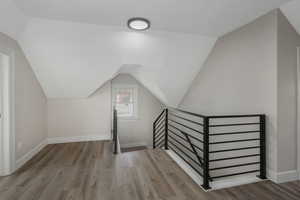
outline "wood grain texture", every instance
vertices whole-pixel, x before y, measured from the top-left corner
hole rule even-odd
[[[148,149],[147,148],[147,146],[138,146],[134,147],[125,147],[121,148],[121,152],[123,153],[128,152],[139,151]]]
[[[252,184],[209,192],[202,191],[180,167],[164,152],[160,150],[148,150],[132,152],[116,155],[111,154],[112,148],[110,142],[90,142],[48,145],[37,155],[23,167],[11,176],[0,178],[0,200],[121,200],[215,200],[257,200],[283,200],[287,199],[296,200],[300,200],[300,182],[298,181],[278,185],[269,181]]]

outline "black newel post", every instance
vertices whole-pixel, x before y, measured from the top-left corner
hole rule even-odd
[[[266,179],[266,116],[264,115],[260,115],[259,119],[260,121],[260,173],[259,178],[264,179]]]
[[[155,140],[155,133],[156,129],[155,131],[155,125],[156,125],[154,121],[153,126],[153,149],[157,148],[156,147]]]
[[[204,140],[203,147],[203,184],[203,188],[207,190],[210,189],[209,180],[209,119],[208,117],[204,117],[203,124],[203,133],[204,131],[203,138],[203,142]]]
[[[165,112],[165,150],[168,150],[169,149],[168,144],[168,109],[166,109]]]
[[[117,111],[118,110],[114,109],[113,114],[113,132],[114,148],[114,154],[117,154],[118,152],[118,138],[117,133],[118,135],[117,124]]]

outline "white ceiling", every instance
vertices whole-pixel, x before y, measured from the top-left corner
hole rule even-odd
[[[115,28],[92,25],[49,20],[34,19],[29,22],[20,40],[22,47],[31,63],[33,68],[45,91],[46,95],[50,98],[80,98],[89,96],[99,87],[108,80],[112,78],[120,69],[124,70],[124,66],[141,66],[132,71],[128,71],[140,81],[162,100],[169,104],[176,105],[181,99],[195,76],[208,55],[217,38],[196,35],[171,33],[163,32],[134,32]],[[161,94],[165,94],[164,98]]]
[[[20,9],[27,15],[33,17],[62,20],[103,25],[109,25],[125,27],[126,23],[129,18],[138,16],[145,17],[151,20],[153,29],[175,32],[195,33],[212,36],[220,36],[230,31],[251,21],[255,18],[289,1],[290,0],[190,0],[186,1],[182,0],[14,0]]]
[[[300,1],[298,0],[294,0],[282,6],[281,5],[281,9],[284,14],[289,20],[290,23],[292,24],[299,34],[300,34]]]
[[[12,0],[1,0],[0,7],[0,32],[4,33],[16,39],[17,39],[19,35],[22,31],[26,25],[27,20],[29,19],[18,9],[17,8],[15,4]]]
[[[247,23],[275,8],[279,7],[290,0],[191,0],[187,1],[177,0],[80,0],[1,0],[0,15],[0,30],[18,40],[33,68],[48,98],[86,98],[104,83],[119,73],[130,73],[162,101],[169,105],[176,106],[181,100],[209,54],[218,36],[222,35]],[[145,17],[151,20],[152,27],[150,31],[142,32],[133,32],[128,30],[126,26],[127,19],[135,16]],[[284,13],[295,27],[300,31],[299,0],[295,0],[281,7]]]

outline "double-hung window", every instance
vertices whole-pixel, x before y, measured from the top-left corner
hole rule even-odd
[[[134,85],[114,85],[113,88],[113,105],[116,109],[118,114],[118,117],[125,119],[135,119],[137,118],[138,108],[137,99],[138,87]]]

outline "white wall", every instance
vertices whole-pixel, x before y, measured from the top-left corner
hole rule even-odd
[[[14,72],[15,82],[14,81],[15,89],[15,132],[16,142],[15,140],[16,148],[16,159],[19,159],[39,144],[46,139],[47,135],[46,120],[46,102],[47,100],[32,70],[30,65],[16,41],[5,35],[0,32],[0,52],[1,52],[7,55],[12,56],[13,62],[11,63],[14,67],[15,73]]]
[[[74,137],[79,139],[84,138],[98,138],[109,139],[111,135],[111,89],[109,81],[101,88],[97,90],[94,94],[87,98],[77,99],[48,99],[48,137],[53,140],[60,141],[65,138],[67,139],[74,138]]]
[[[277,39],[276,35],[277,21],[276,19],[277,11],[273,11],[249,24],[222,37],[217,41],[212,51],[189,91],[183,100],[180,107],[197,113],[214,115],[223,114],[240,114],[263,113],[267,114],[267,162],[268,168],[272,170],[277,170],[277,94],[277,49],[276,45]]]
[[[3,167],[4,156],[3,154],[4,150],[4,146],[2,145],[4,140],[4,136],[3,119],[3,100],[2,102],[3,94],[3,86],[4,82],[3,79],[4,67],[5,63],[3,55],[0,54],[0,112],[1,116],[0,121],[0,177],[3,173],[3,171],[4,165]]]
[[[300,46],[300,36],[281,12],[279,12],[278,17],[278,72],[277,76],[278,80],[277,86],[278,84],[278,129],[278,171],[281,172],[289,171],[297,169],[297,103],[297,46]]]
[[[162,111],[163,107],[162,103],[158,99],[152,95],[150,91],[148,90],[136,80],[132,76],[125,74],[120,74],[112,80],[112,85],[123,85],[121,84],[129,85],[127,84],[138,86],[138,118],[130,120],[122,119],[118,118],[118,131],[121,147],[128,147],[141,145],[145,145],[152,146],[152,126],[155,119]]]

